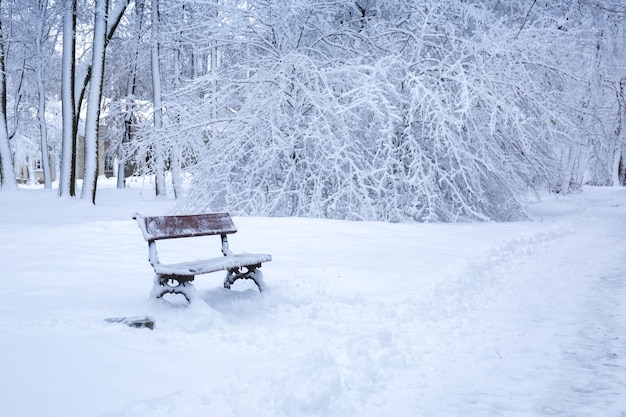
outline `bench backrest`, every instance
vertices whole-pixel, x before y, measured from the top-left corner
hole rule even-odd
[[[238,232],[229,214],[227,213],[212,213],[210,214],[188,215],[156,216],[148,216],[134,215],[144,236],[145,240],[152,241],[162,239],[178,238],[213,235],[224,235]]]

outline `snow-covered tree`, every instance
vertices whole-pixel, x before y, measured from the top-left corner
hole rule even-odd
[[[76,72],[75,68],[76,30],[76,0],[63,0],[63,42],[61,95],[62,107],[62,153],[60,167],[60,174],[58,192],[61,197],[75,196],[75,188],[76,140],[77,131],[75,98]]]
[[[553,149],[568,123],[558,111],[558,97],[544,90],[549,80],[561,76],[550,48],[567,46],[567,38],[549,33],[533,42],[532,37],[542,33],[530,24],[520,32],[520,25],[511,25],[478,2],[459,3],[386,1],[304,2],[277,1],[273,2],[246,2],[247,8],[232,7],[230,2],[223,2],[215,38],[220,42],[220,64],[216,71],[194,79],[172,93],[182,105],[175,131],[188,138],[212,132],[197,168],[187,208],[191,210],[227,210],[248,214],[316,216],[357,219],[441,221],[511,219],[521,216],[525,197],[532,188],[556,183],[560,173]],[[218,121],[211,122],[211,104],[220,103]]]
[[[1,170],[0,175],[1,183],[1,190],[9,190],[13,191],[17,190],[17,183],[13,161],[12,153],[10,148],[7,115],[7,82],[5,61],[6,45],[5,46],[6,38],[3,31],[4,25],[0,16],[0,164]]]
[[[104,76],[104,61],[107,44],[113,36],[129,4],[129,0],[120,0],[109,11],[109,2],[97,2],[95,7],[93,31],[91,44],[84,44],[80,46],[90,53],[91,59],[80,64],[81,70],[77,71],[76,40],[76,17],[78,13],[76,0],[65,0],[63,26],[64,31],[62,88],[63,114],[63,154],[61,164],[61,175],[58,195],[74,195],[76,162],[76,149],[79,119],[84,98],[88,93],[87,116],[85,123],[85,146],[84,177],[81,198],[88,198],[95,202],[97,178],[98,141],[102,91]]]
[[[565,193],[580,189],[580,184],[624,184],[626,180],[624,113],[626,7],[619,1],[576,0],[559,2],[476,0],[457,2],[389,0],[272,0],[170,0],[166,2],[134,0],[134,12],[123,19],[130,0],[112,2],[104,36],[92,24],[102,3],[82,0],[4,2],[2,19],[11,21],[11,31],[3,31],[6,140],[0,139],[4,185],[5,160],[13,164],[11,148],[20,150],[21,159],[33,151],[31,123],[37,123],[45,160],[45,99],[52,100],[60,80],[65,119],[59,195],[73,195],[78,116],[87,96],[85,198],[95,194],[99,111],[105,105],[111,152],[121,161],[120,187],[123,183],[124,162],[133,156],[136,164],[155,176],[158,194],[164,194],[168,169],[176,197],[181,196],[183,170],[194,176],[185,208],[196,211],[218,210],[261,215],[285,215],[399,221],[507,220],[523,217],[523,208],[530,191],[546,189]],[[59,80],[48,64],[58,52],[53,46],[55,33],[63,33],[63,76]],[[98,67],[106,47],[107,67]],[[57,16],[65,16],[63,32]],[[78,29],[79,46],[73,43]]]
[[[117,188],[125,188],[125,176],[127,157],[125,150],[125,146],[133,141],[134,133],[133,125],[135,106],[135,95],[137,90],[138,76],[138,71],[140,52],[140,41],[143,28],[144,14],[145,5],[144,0],[135,0],[134,24],[133,35],[131,43],[130,71],[129,72],[126,85],[126,91],[122,101],[122,107],[119,112],[123,115],[123,136],[121,141],[117,147],[118,166]]]
[[[588,59],[582,62],[586,64],[584,68],[576,67],[586,80],[581,90],[586,93],[579,101],[582,108],[580,113],[581,125],[579,141],[587,145],[580,150],[586,158],[583,182],[604,185],[624,185],[626,181],[626,137],[624,122],[626,103],[624,96],[624,87],[626,76],[626,5],[616,2],[590,2],[582,2],[583,7],[579,19],[585,19],[589,35]]]
[[[45,72],[50,60],[45,58],[48,58],[52,48],[46,48],[47,41],[49,37],[48,14],[49,7],[48,0],[39,0],[37,4],[38,21],[35,39],[35,44],[37,48],[38,54],[35,70],[37,81],[38,101],[37,116],[39,124],[40,136],[41,159],[44,179],[44,187],[48,189],[52,188],[52,174],[50,164],[50,158],[48,142],[48,124],[46,118],[46,108],[47,94]]]
[[[91,73],[91,77],[88,98],[87,110],[85,126],[85,157],[83,183],[81,194],[81,199],[89,199],[95,205],[98,165],[98,132],[100,124],[100,115],[105,58],[109,0],[96,0]]]

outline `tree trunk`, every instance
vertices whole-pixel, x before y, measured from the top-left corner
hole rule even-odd
[[[213,75],[211,85],[211,94],[212,96],[211,111],[210,130],[213,139],[217,136],[216,127],[216,123],[218,118],[217,79],[217,69],[218,57],[217,42],[214,40],[211,41],[210,66],[210,73]]]
[[[48,148],[48,142],[47,125],[45,117],[46,107],[45,88],[43,78],[43,70],[42,65],[39,66],[37,75],[38,79],[38,88],[39,98],[38,115],[40,130],[41,159],[44,178],[44,189],[51,189],[52,185],[49,153]]]
[[[622,160],[621,144],[617,143],[616,146],[613,157],[612,170],[612,179],[611,177],[612,186],[617,187],[621,186],[620,175],[620,167]]]
[[[94,36],[93,44],[92,69],[87,106],[87,112],[85,126],[85,157],[83,183],[81,194],[81,198],[85,199],[89,198],[95,205],[98,170],[98,136],[100,113],[100,104],[102,96],[103,84],[107,28],[108,0],[97,0],[95,11]]]
[[[35,185],[37,181],[36,180],[36,176],[34,171],[35,161],[33,161],[31,156],[26,156],[26,162],[28,179],[27,182],[30,185]]]
[[[16,191],[18,189],[16,176],[14,168],[12,153],[10,147],[7,120],[7,114],[6,107],[7,103],[6,84],[5,53],[5,39],[2,34],[2,27],[0,21],[0,163],[1,167],[0,188],[4,190]]]
[[[159,55],[159,29],[160,21],[158,7],[158,0],[152,0],[151,10],[152,32],[151,63],[153,91],[154,124],[157,135],[162,127],[162,110],[161,87],[160,62]],[[165,170],[165,161],[164,150],[157,139],[157,142],[154,151],[153,162],[155,170],[155,179],[156,195],[166,195]]]
[[[626,145],[626,128],[625,124],[626,114],[626,78],[621,78],[618,83],[617,94],[618,111],[617,124],[615,131],[616,139],[613,163],[612,179],[613,185],[615,187],[624,185],[624,175],[623,171],[624,165],[624,149]]]
[[[132,127],[133,107],[135,83],[134,67],[129,79],[126,100],[126,106],[123,137],[118,152],[119,160],[118,158],[117,177],[117,189],[125,189],[125,181],[126,157],[124,148],[124,144],[129,143],[132,139]]]
[[[62,154],[59,171],[59,196],[76,196],[76,148],[78,125],[81,106],[91,78],[92,70],[91,66],[87,68],[83,75],[77,80],[75,50],[77,0],[64,0],[64,9],[63,32],[72,36],[63,36],[62,81],[62,117],[63,121],[62,146]],[[111,18],[106,23],[112,22],[106,28],[106,37],[105,44],[113,35],[130,0],[124,0],[111,14]]]
[[[180,160],[176,152],[172,152],[172,156],[170,161],[170,165],[172,178],[172,182],[174,194],[174,198],[182,198],[183,192],[182,175],[180,166],[181,166]]]
[[[136,86],[137,67],[139,58],[139,49],[140,39],[143,22],[144,0],[135,0],[135,7],[136,14],[135,25],[135,35],[133,43],[133,61],[127,85],[124,127],[124,136],[120,147],[117,178],[117,188],[121,189],[125,188],[125,179],[126,157],[123,145],[132,141],[132,124],[134,108],[134,97]]]
[[[77,127],[76,123],[75,102],[74,94],[75,90],[75,38],[76,16],[76,0],[64,0],[63,34],[62,79],[61,91],[62,99],[62,153],[60,165],[58,196],[63,197],[75,196],[75,178],[74,174],[75,170],[76,152],[76,131]]]

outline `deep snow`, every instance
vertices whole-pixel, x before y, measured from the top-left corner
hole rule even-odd
[[[533,222],[464,224],[393,224],[286,218],[234,218],[239,231],[228,240],[233,251],[271,253],[273,261],[262,266],[268,291],[260,294],[251,284],[238,282],[231,291],[221,288],[222,272],[196,278],[199,299],[186,308],[179,300],[148,301],[153,272],[147,260],[147,247],[132,214],[165,214],[176,207],[173,201],[154,198],[147,182],[135,182],[127,189],[100,188],[96,207],[71,199],[57,198],[54,190],[28,189],[0,194],[0,413],[6,417],[241,416],[626,416],[626,188],[588,188],[580,195],[556,198],[548,196],[531,206]],[[158,250],[185,261],[219,252],[219,240],[181,240]],[[148,315],[157,320],[154,331],[104,322],[105,318]]]

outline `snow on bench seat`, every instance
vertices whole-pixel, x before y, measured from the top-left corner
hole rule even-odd
[[[263,254],[250,254],[242,253],[240,254],[234,254],[226,256],[203,260],[170,264],[158,264],[154,266],[155,272],[161,275],[180,275],[185,276],[209,273],[218,271],[245,267],[255,265],[259,265],[265,262],[271,261],[271,255]]]

